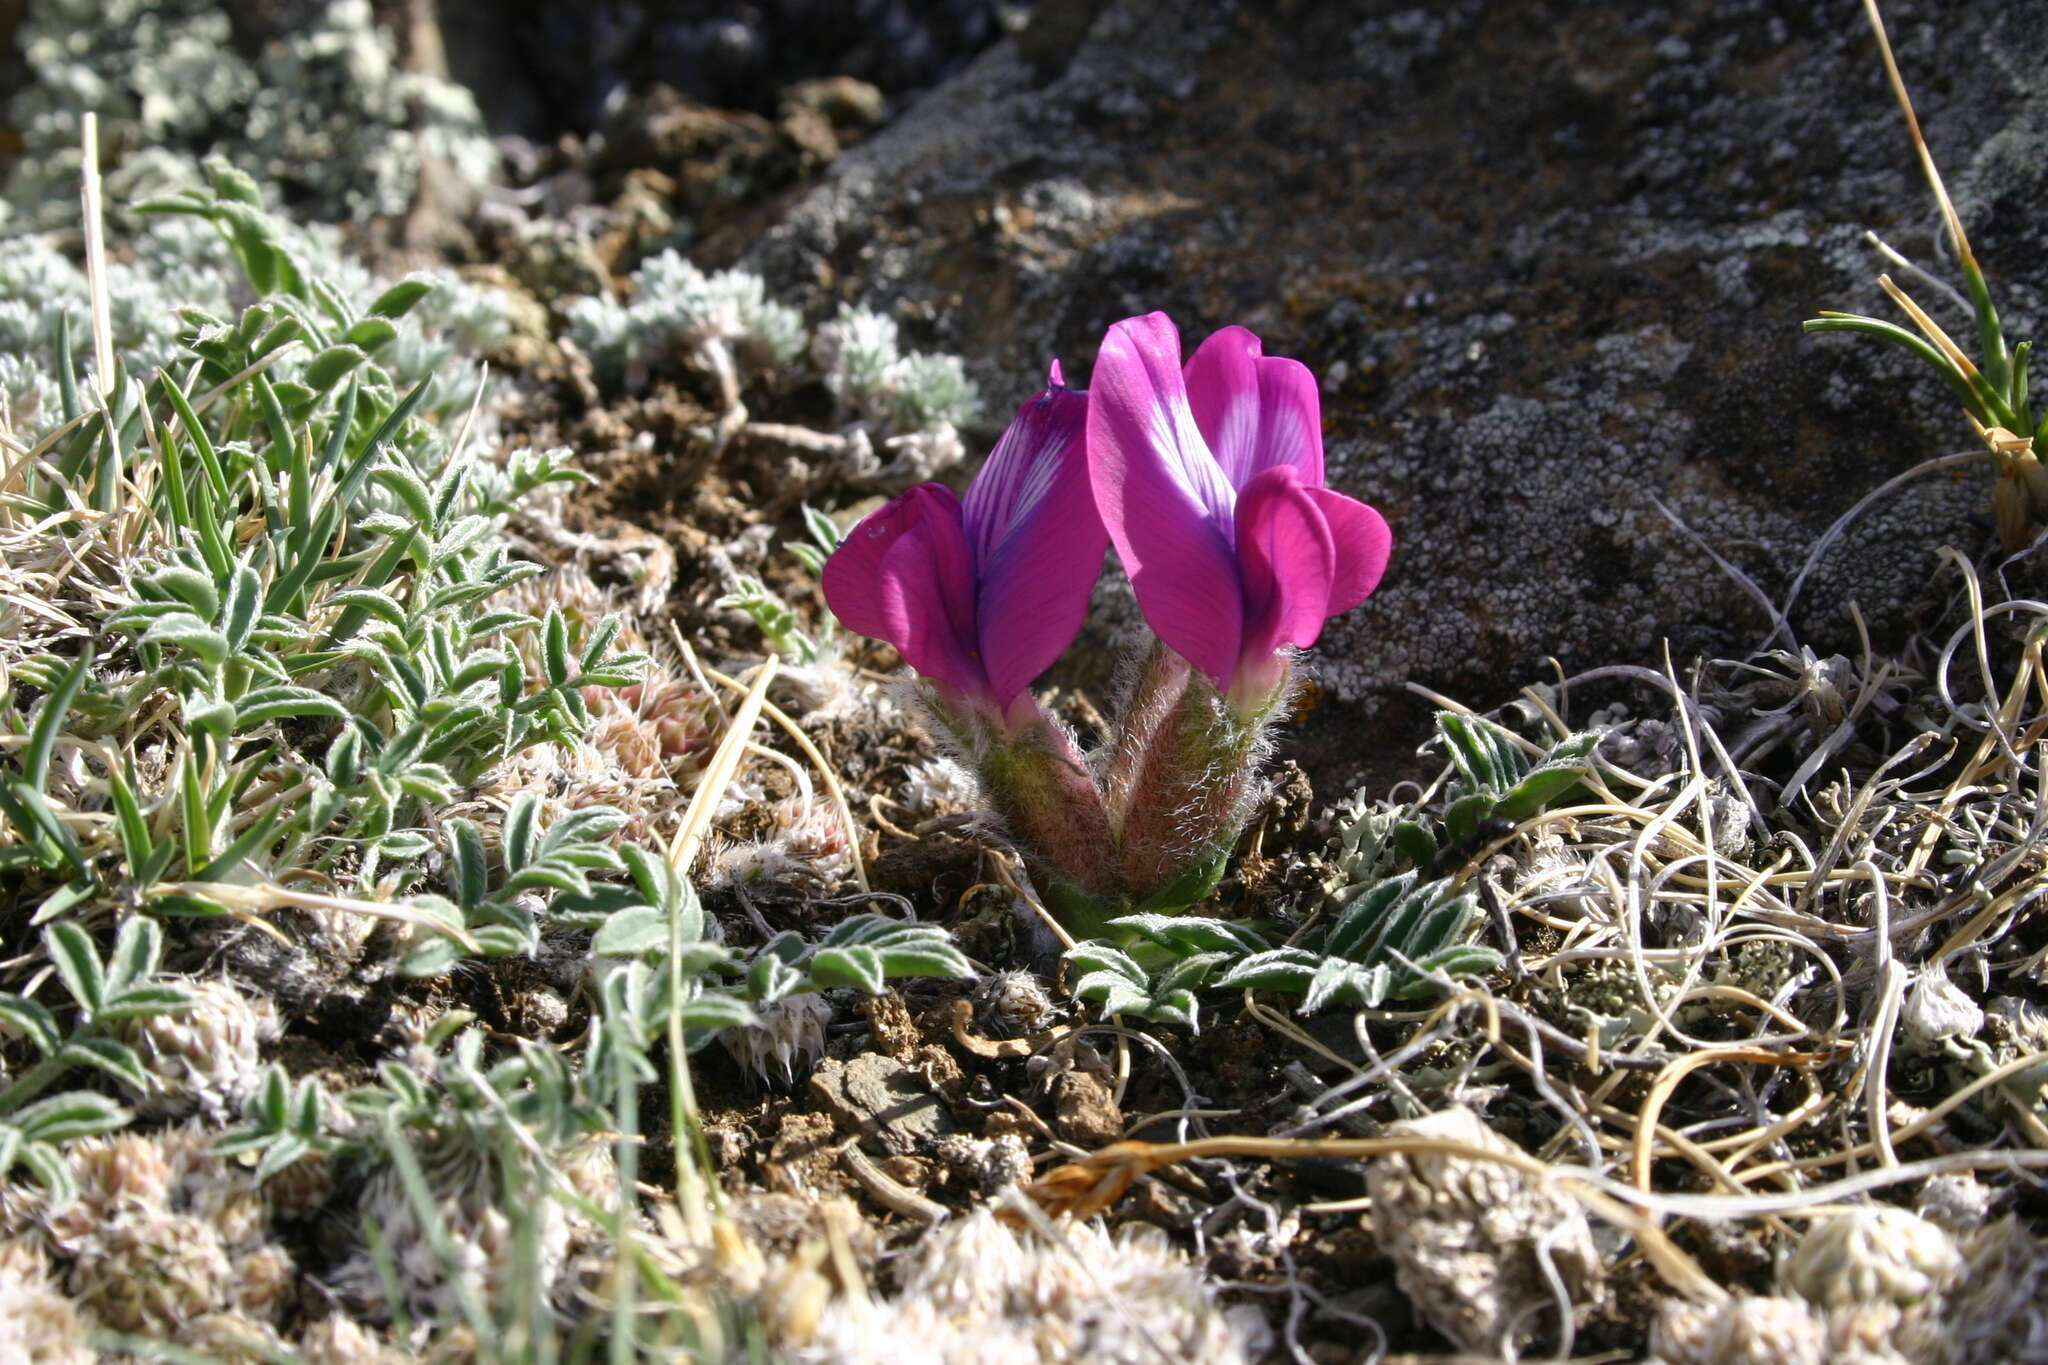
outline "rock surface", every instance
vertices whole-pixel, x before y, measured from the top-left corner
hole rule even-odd
[[[994,408],[1025,397],[1053,353],[1080,380],[1108,323],[1156,307],[1173,313],[1190,344],[1218,326],[1242,322],[1322,375],[1331,483],[1380,505],[1396,529],[1396,558],[1379,595],[1328,629],[1316,665],[1326,693],[1298,748],[1319,779],[1349,781],[1422,738],[1426,706],[1400,689],[1409,678],[1483,706],[1551,673],[1607,664],[1748,650],[1768,631],[1765,612],[1658,510],[1659,500],[1773,596],[1781,596],[1825,527],[1884,479],[1972,441],[1953,400],[1903,358],[1859,338],[1802,336],[1798,323],[1823,307],[1888,315],[1864,229],[1931,264],[1934,217],[1859,6],[1774,0],[1673,0],[1638,6],[1502,2],[1212,5],[1198,0],[1043,0],[1026,32],[997,46],[831,170],[764,238],[724,244],[793,302],[894,304],[916,342],[964,353]],[[2014,336],[2041,319],[2048,236],[2033,208],[2048,177],[2045,0],[1886,4],[1898,56]],[[1882,638],[1902,637],[1930,595],[1937,546],[1986,544],[1989,473],[1971,469],[1919,479],[1860,518],[1813,574],[1793,615],[1803,640],[1852,645],[1851,599]],[[1095,632],[1070,676],[1099,688],[1111,641]]]

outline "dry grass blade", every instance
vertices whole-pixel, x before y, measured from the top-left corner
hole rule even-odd
[[[708,832],[717,806],[744,757],[751,734],[767,702],[767,690],[777,671],[777,660],[772,655],[754,670],[754,677],[705,770],[668,848],[669,859],[681,875],[687,876]]]

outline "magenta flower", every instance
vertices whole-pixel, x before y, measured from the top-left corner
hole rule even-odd
[[[1182,370],[1178,333],[1164,312],[1117,322],[1106,335],[1092,376],[1087,419],[1088,462],[1095,500],[1149,624],[1162,640],[1238,701],[1255,704],[1270,695],[1286,674],[1283,647],[1312,645],[1328,618],[1357,606],[1377,587],[1388,561],[1392,536],[1377,510],[1325,487],[1319,400],[1315,379],[1297,360],[1264,356],[1259,338],[1240,326],[1210,335]]]
[[[892,643],[915,671],[968,700],[1022,724],[1037,712],[1025,691],[1078,634],[1108,539],[1092,497],[1082,448],[1087,398],[1063,386],[1056,361],[1046,390],[1023,405],[969,488],[964,502],[942,484],[926,483],[904,493],[857,525],[824,567],[823,586],[828,604],[848,629]]]

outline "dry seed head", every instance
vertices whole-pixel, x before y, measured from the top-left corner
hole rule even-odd
[[[462,1300],[458,1279],[483,1303],[501,1302],[508,1294],[526,1292],[530,1282],[520,1268],[519,1226],[498,1204],[496,1183],[489,1163],[459,1138],[447,1138],[418,1152],[451,1250],[446,1262],[431,1247],[418,1210],[395,1167],[385,1166],[370,1177],[360,1204],[364,1216],[376,1219],[393,1260],[408,1311],[417,1316],[451,1319]],[[517,1214],[531,1220],[532,1252],[539,1281],[552,1291],[564,1268],[574,1230],[560,1200],[537,1196],[520,1204]],[[352,1254],[332,1276],[335,1286],[372,1312],[389,1313],[382,1276],[366,1245]]]
[[[907,1259],[902,1295],[890,1302],[843,1295],[824,1307],[809,1345],[791,1354],[814,1365],[879,1365],[904,1360],[905,1343],[914,1342],[931,1365],[1084,1365],[1154,1365],[1162,1348],[1174,1359],[1230,1365],[1245,1361],[1248,1325],[1219,1311],[1204,1280],[1154,1228],[1134,1223],[1114,1238],[1095,1225],[1063,1225],[1060,1244],[1013,1231],[984,1207],[929,1230]]]
[[[78,1187],[78,1199],[67,1208],[47,1218],[43,1225],[53,1247],[68,1255],[75,1255],[102,1227],[124,1212],[168,1211],[177,1175],[158,1138],[129,1133],[109,1137],[84,1138],[74,1143],[65,1151]]]
[[[123,1213],[103,1228],[72,1265],[67,1283],[78,1304],[113,1330],[168,1336],[184,1323],[227,1306],[236,1276],[217,1235],[207,1223],[191,1215],[142,1210]]]
[[[1962,1266],[1961,1254],[1952,1238],[1937,1225],[1907,1210],[1885,1206],[1852,1208],[1816,1223],[1804,1235],[1779,1274],[1781,1285],[1816,1305],[1827,1308],[1886,1303],[1909,1307],[1940,1293]]]
[[[991,1034],[1000,1037],[1023,1037],[1040,1031],[1050,1024],[1059,1010],[1041,979],[1029,970],[1006,970],[984,978],[975,985],[972,998],[979,1018]]]
[[[792,995],[757,1008],[757,1023],[720,1032],[720,1043],[749,1076],[761,1082],[791,1085],[808,1071],[825,1050],[825,1031],[832,1018],[832,1007],[815,991]]]
[[[1945,1359],[1956,1365],[2004,1365],[2048,1359],[2048,1246],[2015,1217],[2007,1216],[1962,1238],[1964,1266],[1948,1294],[1939,1336]]]
[[[1999,1191],[1977,1179],[1971,1172],[1934,1176],[1922,1188],[1918,1201],[1920,1213],[1958,1237],[1978,1229],[1986,1222]]]
[[[262,1193],[274,1217],[292,1220],[309,1219],[324,1206],[333,1192],[334,1184],[333,1164],[328,1156],[318,1152],[308,1152],[272,1175],[262,1183]]]
[[[1395,1262],[1399,1285],[1430,1323],[1468,1352],[1501,1353],[1515,1336],[1555,1317],[1554,1281],[1561,1281],[1577,1302],[1597,1301],[1603,1293],[1602,1260],[1580,1206],[1555,1184],[1495,1161],[1436,1154],[1393,1154],[1369,1165],[1367,1175],[1375,1234]],[[1520,1153],[1471,1110],[1460,1107],[1388,1126],[1385,1135],[1447,1139],[1508,1155]]]
[[[304,1365],[405,1365],[409,1356],[387,1345],[373,1333],[344,1314],[335,1313],[308,1326],[301,1335],[297,1351]]]
[[[278,1037],[279,1025],[274,1007],[266,997],[247,997],[225,980],[197,980],[185,983],[196,1003],[183,1012],[148,1015],[121,1021],[116,1030],[118,1038],[136,1050],[149,1083],[137,1100],[137,1109],[147,1115],[180,1116],[197,1112],[218,1123],[238,1114],[243,1101],[261,1080],[260,1044]]]
[[[265,1242],[252,1248],[237,1251],[234,1255],[236,1278],[232,1293],[234,1306],[250,1318],[269,1323],[281,1321],[294,1298],[297,1285],[295,1264],[288,1252],[274,1243]]]
[[[1006,1132],[988,1139],[953,1133],[940,1138],[934,1146],[933,1155],[954,1179],[984,1198],[993,1198],[1007,1188],[1027,1182],[1034,1171],[1028,1147],[1021,1136]]]
[[[208,1314],[190,1323],[179,1333],[179,1344],[217,1365],[268,1365],[284,1356],[287,1350],[286,1343],[268,1323],[256,1321],[240,1312],[230,1310]]]
[[[0,1360],[30,1365],[93,1365],[99,1356],[87,1343],[87,1326],[70,1299],[52,1289],[48,1264],[39,1250],[24,1240],[0,1241]]]
[[[659,665],[649,663],[641,681],[622,688],[587,688],[584,696],[595,718],[588,742],[613,754],[625,771],[641,778],[670,777],[702,767],[717,742],[717,715],[709,697],[691,680],[677,675]]]
[[[955,760],[944,756],[908,765],[904,782],[898,787],[898,799],[913,816],[920,819],[976,809],[982,801],[973,776]]]
[[[1827,1330],[1821,1316],[1802,1299],[1742,1296],[1719,1306],[1704,1306],[1678,1300],[1667,1300],[1651,1330],[1651,1347],[1653,1354],[1670,1365],[1828,1365]]]
[[[710,851],[704,862],[704,885],[715,888],[756,885],[789,885],[811,890],[828,890],[844,877],[851,865],[851,844],[831,801],[798,795],[777,800],[769,809],[770,830],[763,838],[725,844]]]
[[[1984,1010],[1951,980],[1944,964],[1936,963],[1923,970],[1907,994],[1900,1011],[1899,1026],[1902,1037],[1920,1045],[1937,1044],[1946,1038],[1973,1038],[1984,1024]]]

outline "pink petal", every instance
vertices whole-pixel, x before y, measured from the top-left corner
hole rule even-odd
[[[1390,529],[1381,514],[1373,507],[1323,487],[1310,489],[1327,522],[1336,550],[1335,574],[1330,592],[1329,615],[1336,616],[1361,604],[1378,586],[1389,561],[1392,541]]]
[[[1243,614],[1236,558],[1227,535],[1234,496],[1193,422],[1179,363],[1177,334],[1164,314],[1155,313],[1111,326],[1098,355],[1088,396],[1087,455],[1096,506],[1134,587],[1145,618],[1162,640],[1214,679],[1227,678],[1238,656]]]
[[[1319,393],[1313,376],[1298,360],[1263,356],[1260,339],[1243,327],[1222,328],[1204,341],[1187,365],[1186,384],[1194,420],[1232,486],[1241,490],[1262,471],[1284,464],[1299,468],[1305,484],[1320,486],[1324,478]]]
[[[1156,312],[1113,324],[1106,335],[1091,380],[1090,396],[1096,406],[1112,410],[1121,440],[1129,445],[1150,447],[1153,459],[1227,535],[1235,493],[1194,421],[1181,365],[1178,333],[1166,313]]]
[[[826,565],[821,579],[829,607],[849,630],[891,643],[916,672],[978,697],[988,694],[987,674],[976,654],[975,571],[956,496],[941,484],[928,483],[912,488],[856,525]]]
[[[964,508],[967,533],[975,548],[979,579],[978,616],[982,658],[996,702],[1005,704],[1048,667],[1073,640],[1084,619],[1093,586],[1101,571],[1108,537],[1092,497],[1084,443],[1088,401],[1084,394],[1054,387],[1024,405],[969,490]]]
[[[1255,477],[1240,494],[1237,508],[1238,556],[1243,576],[1246,620],[1241,660],[1248,665],[1267,658],[1283,645],[1307,646],[1317,638],[1328,615],[1338,558],[1330,527],[1314,494],[1318,491],[1303,484],[1298,469],[1282,464]]]

